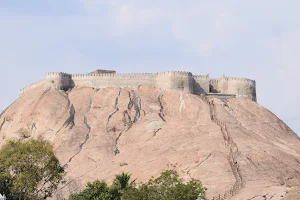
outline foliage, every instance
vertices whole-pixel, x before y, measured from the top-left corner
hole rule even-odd
[[[130,185],[129,181],[131,177],[129,174],[123,172],[122,174],[116,176],[115,181],[114,179],[113,185],[120,189],[121,190],[123,190],[129,187]]]
[[[122,196],[122,200],[194,200],[201,196],[204,200],[206,188],[204,188],[199,180],[192,179],[192,180],[186,183],[183,182],[183,179],[179,178],[179,176],[177,172],[173,170],[168,170],[161,173],[161,176],[153,180],[149,180],[147,183],[143,184],[138,188],[134,188],[126,190]]]
[[[97,180],[92,183],[88,183],[86,187],[82,192],[78,194],[74,194],[70,195],[69,200],[112,200],[113,198],[112,192],[106,183],[103,181],[102,181]]]
[[[149,180],[147,183],[143,184],[140,187],[136,187],[133,183],[130,183],[130,175],[124,173],[117,175],[111,186],[109,186],[103,181],[98,180],[92,183],[88,183],[85,189],[81,193],[77,194],[72,194],[69,198],[69,200],[134,200],[196,200],[200,195],[203,200],[205,199],[205,194],[206,188],[204,188],[199,180],[192,180],[186,183],[181,179],[176,171],[172,170],[168,170],[161,173],[161,176],[153,180]]]
[[[11,199],[40,199],[50,197],[60,182],[62,182],[64,171],[63,167],[61,167],[59,162],[53,151],[52,146],[47,142],[41,139],[36,140],[32,139],[26,142],[20,141],[11,141],[4,145],[0,152],[0,184],[4,186],[4,191],[0,190],[3,193],[7,195],[11,195]]]
[[[10,189],[12,186],[12,178],[10,174],[6,173],[0,173],[0,194],[5,194],[7,198],[7,199],[11,199],[14,197],[10,196],[11,192]]]
[[[109,186],[103,181],[101,181],[97,180],[92,183],[88,183],[85,189],[81,192],[77,194],[72,194],[70,195],[69,200],[115,200],[120,200],[123,193],[127,188],[131,188],[133,184],[129,183],[130,177],[130,175],[125,173],[116,176],[111,186]]]

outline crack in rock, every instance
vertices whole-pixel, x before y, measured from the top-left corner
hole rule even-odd
[[[88,133],[87,131],[85,139],[79,146],[79,151],[71,157],[68,161],[63,167],[66,167],[74,158],[75,157],[79,154],[80,154],[83,148],[83,147],[89,139],[91,130],[90,124],[89,126],[88,122],[87,115],[90,111],[93,103],[94,98],[98,90],[97,91],[96,90],[90,99],[89,105],[87,110],[84,115],[84,123],[88,129]]]
[[[253,161],[250,157],[246,156],[246,158],[250,161],[253,166],[255,166],[255,168],[259,168],[258,167]]]
[[[4,116],[3,121],[0,126],[0,133],[2,129],[2,128],[4,125],[6,121],[6,118]]]
[[[98,166],[97,161],[92,158],[88,156],[86,157],[90,160],[92,160],[95,164],[95,168],[99,167]]]
[[[109,115],[107,122],[106,127],[107,132],[109,132],[108,127],[108,123],[109,125],[110,120],[114,114],[115,114],[119,111],[118,104],[119,98],[121,94],[121,89],[120,89],[118,94],[115,100],[115,106],[114,104],[115,110],[115,111]]]
[[[135,94],[137,93],[132,92],[134,93],[133,104],[135,112],[135,115],[133,123],[136,123],[139,119],[141,115],[140,111],[141,109],[141,101],[140,97]]]
[[[62,130],[62,128],[67,127],[70,125],[71,125],[70,128],[71,130],[75,125],[75,121],[74,123],[75,117],[75,113],[76,113],[74,105],[72,104],[70,99],[69,98],[68,94],[63,93],[62,91],[58,90],[59,94],[61,94],[68,102],[68,106],[69,116],[68,118],[63,125],[58,131],[56,134]]]
[[[210,153],[206,158],[199,163],[196,167],[198,167],[207,160],[209,159],[209,157],[213,154]]]
[[[165,122],[166,122],[165,118],[164,111],[163,103],[162,102],[163,94],[162,94],[158,96],[158,101],[160,106],[160,110],[159,114],[158,114],[161,119]]]
[[[136,123],[139,119],[141,115],[141,100],[139,96],[135,93],[135,91],[131,90],[133,91],[129,92],[129,98],[130,100],[128,106],[128,110],[131,110],[132,108],[133,107],[135,111],[135,114],[133,123]],[[133,97],[132,98],[131,92],[133,93]]]
[[[127,110],[124,111],[123,114],[123,121],[122,119],[124,129],[121,131],[116,139],[115,144],[115,152],[114,150],[115,155],[120,154],[120,151],[118,147],[118,142],[121,136],[131,128],[133,124],[136,124],[140,118],[141,114],[140,115],[141,107],[141,99],[133,90],[130,92],[128,92],[129,100],[130,100],[128,104],[127,109],[130,110],[131,110],[133,107],[135,111],[135,115],[133,121],[132,120]],[[132,91],[133,95],[131,95],[131,93]]]
[[[133,123],[129,114],[128,115],[128,111],[127,110],[123,112],[123,121],[122,119],[124,129],[123,130],[123,131],[119,133],[118,137],[116,138],[115,145],[115,152],[114,150],[115,155],[119,154],[120,152],[119,148],[118,147],[118,142],[120,138],[123,134],[124,133],[126,132],[132,127]]]
[[[227,157],[232,172],[236,180],[236,181],[232,188],[228,191],[226,193],[228,192],[231,196],[233,196],[239,192],[241,188],[243,188],[245,184],[245,180],[242,177],[237,160],[237,157],[239,154],[237,146],[234,142],[228,130],[227,129],[227,124],[221,120],[217,118],[215,108],[214,101],[209,101],[205,98],[202,97],[201,99],[208,104],[208,105],[210,109],[210,116],[212,121],[221,128],[221,131],[223,135],[224,139],[224,140],[227,144],[227,147],[229,147],[229,153]]]
[[[153,136],[156,136],[157,133],[162,130],[162,128],[158,128],[160,129],[155,130]]]
[[[235,119],[237,124],[240,125],[242,124],[240,123],[238,119],[237,121],[237,118],[233,110],[234,109],[231,109],[227,103],[226,101],[223,105],[223,109],[224,107],[226,111]]]
[[[55,136],[64,128],[68,127],[70,124],[70,131],[75,125],[75,113],[76,113],[74,105],[72,104],[67,93],[65,96],[63,92],[62,94],[62,91],[57,90],[61,96],[62,95],[68,102],[68,108],[67,112],[69,112],[69,116],[68,118],[60,128],[54,133],[50,135],[48,139],[50,140],[51,139]]]

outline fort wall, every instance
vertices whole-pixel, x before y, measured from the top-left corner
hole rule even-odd
[[[194,75],[193,78],[193,90],[194,92],[192,93],[196,94],[209,93],[210,84],[210,80],[209,75]]]
[[[74,83],[75,87],[91,87],[96,88],[115,87],[131,87],[140,85],[155,86],[156,84],[156,74],[150,74],[152,73],[144,74],[121,74],[106,73],[102,74],[84,74],[72,75],[72,79]]]
[[[208,75],[194,75],[190,72],[174,71],[154,73],[126,74],[122,74],[114,73],[114,71],[104,71],[102,74],[100,69],[95,72],[88,74],[77,74],[73,75],[61,72],[50,72],[46,74],[46,78],[40,81],[25,87],[19,93],[23,93],[43,83],[48,89],[50,87],[66,91],[75,87],[90,87],[95,88],[118,87],[134,87],[142,85],[149,86],[157,86],[164,90],[168,90],[169,89],[182,91],[186,93],[197,94],[204,94],[217,97],[223,94],[231,97],[251,99],[251,100],[256,101],[256,84],[254,80],[242,78],[227,77],[223,76],[218,79],[210,79]]]
[[[45,79],[43,79],[41,80],[36,82],[24,87],[25,88],[20,89],[19,94],[21,95],[28,91],[29,90],[33,89],[39,86],[44,84],[45,83]]]

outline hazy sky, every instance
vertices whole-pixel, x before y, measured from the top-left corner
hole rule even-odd
[[[126,0],[0,0],[0,66],[1,70],[0,89],[1,93],[0,110],[4,109],[17,97],[19,89],[33,82],[43,78],[47,71],[61,71],[71,73],[87,73],[99,68],[116,70],[120,72],[151,72],[175,70],[190,71],[195,74],[208,74],[212,77],[218,77],[222,75],[255,79],[257,83],[258,103],[269,109],[282,119],[296,132],[300,135],[300,95],[299,91],[300,67],[300,0],[244,0],[209,0]]]

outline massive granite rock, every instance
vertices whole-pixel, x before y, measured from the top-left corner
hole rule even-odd
[[[152,177],[158,176],[163,169],[175,169],[187,180],[191,178],[200,179],[208,189],[208,196],[212,197],[220,194],[230,196],[235,193],[234,199],[246,199],[267,194],[281,196],[288,187],[300,185],[300,140],[296,134],[271,112],[251,100],[231,99],[226,102],[215,99],[208,100],[204,97],[170,90],[163,91],[158,88],[141,86],[136,88],[107,88],[103,89],[77,88],[67,92],[59,91],[55,89],[45,89],[42,85],[22,95],[0,115],[0,141],[2,146],[7,140],[19,138],[24,140],[34,137],[42,136],[53,144],[57,155],[67,171],[66,184],[61,186],[58,193],[66,194],[80,190],[87,181],[92,181],[96,179],[112,180],[116,174],[123,172],[129,172],[137,183],[146,181]]]

